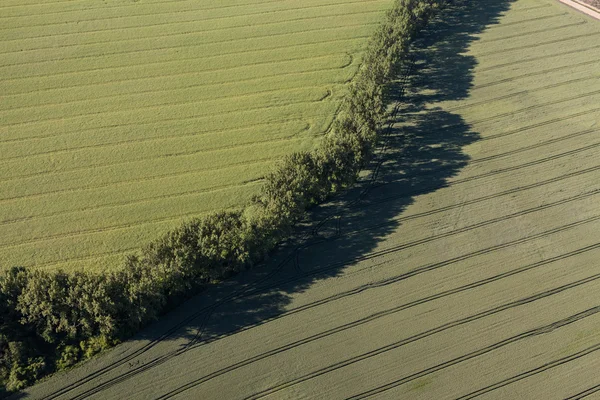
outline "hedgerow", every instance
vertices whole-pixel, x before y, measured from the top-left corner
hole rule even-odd
[[[262,190],[243,211],[221,212],[187,222],[144,247],[140,254],[128,256],[122,267],[102,274],[82,272],[67,273],[62,271],[52,272],[14,267],[0,276],[0,386],[10,391],[19,390],[47,373],[66,368],[130,336],[170,308],[209,284],[251,267],[261,260],[290,234],[293,226],[309,208],[353,183],[371,155],[377,139],[377,128],[385,115],[383,91],[393,72],[394,66],[407,58],[411,41],[444,0],[397,0],[371,39],[361,66],[349,87],[332,128],[315,151],[295,153],[285,158],[277,169],[267,175]]]

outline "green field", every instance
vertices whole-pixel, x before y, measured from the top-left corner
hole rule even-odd
[[[398,107],[398,117],[390,120],[376,159],[367,170],[377,174],[312,213],[315,229],[276,252],[269,262],[191,300],[134,339],[65,374],[60,374],[28,390],[28,399],[146,400],[223,399],[514,400],[600,399],[600,173],[600,23],[554,0],[455,0],[427,27],[413,51],[415,64]],[[401,92],[396,83],[391,93]]]
[[[214,210],[241,206],[259,189],[261,178],[274,162],[290,152],[313,148],[332,120],[344,88],[357,70],[366,42],[392,0],[200,0],[105,0],[40,1],[3,0],[0,7],[0,269],[17,265],[51,268],[107,268],[117,265],[122,256],[190,217]]]

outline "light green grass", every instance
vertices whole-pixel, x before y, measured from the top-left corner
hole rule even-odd
[[[261,178],[278,159],[294,151],[312,149],[331,122],[345,88],[360,63],[367,40],[391,4],[391,0],[119,0],[97,1],[5,0],[0,5],[0,269],[15,265],[99,269],[115,267],[126,252],[132,251],[188,218],[214,210],[242,206],[259,189]]]

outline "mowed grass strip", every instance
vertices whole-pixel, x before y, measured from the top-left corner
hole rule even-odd
[[[347,84],[359,67],[366,42],[392,0],[374,0],[194,1],[186,0],[127,2],[49,1],[5,2],[0,6],[0,256],[3,268],[14,265],[102,269],[118,266],[116,260],[188,218],[215,210],[242,207],[257,190],[263,177],[278,159],[294,151],[312,149],[331,122]]]

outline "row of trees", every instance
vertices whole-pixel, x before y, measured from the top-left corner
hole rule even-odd
[[[444,0],[397,0],[370,41],[363,63],[351,84],[332,128],[316,151],[296,153],[286,157],[278,169],[268,175],[261,191],[243,211],[218,213],[188,222],[144,247],[140,254],[128,257],[122,267],[103,274],[51,272],[14,267],[0,276],[0,390],[19,390],[47,373],[68,367],[130,336],[159,315],[211,282],[223,279],[255,264],[290,234],[293,225],[309,207],[320,202],[353,182],[361,168],[369,158],[376,143],[378,126],[385,114],[383,91],[385,85],[390,79],[394,65],[407,58],[411,41]]]

